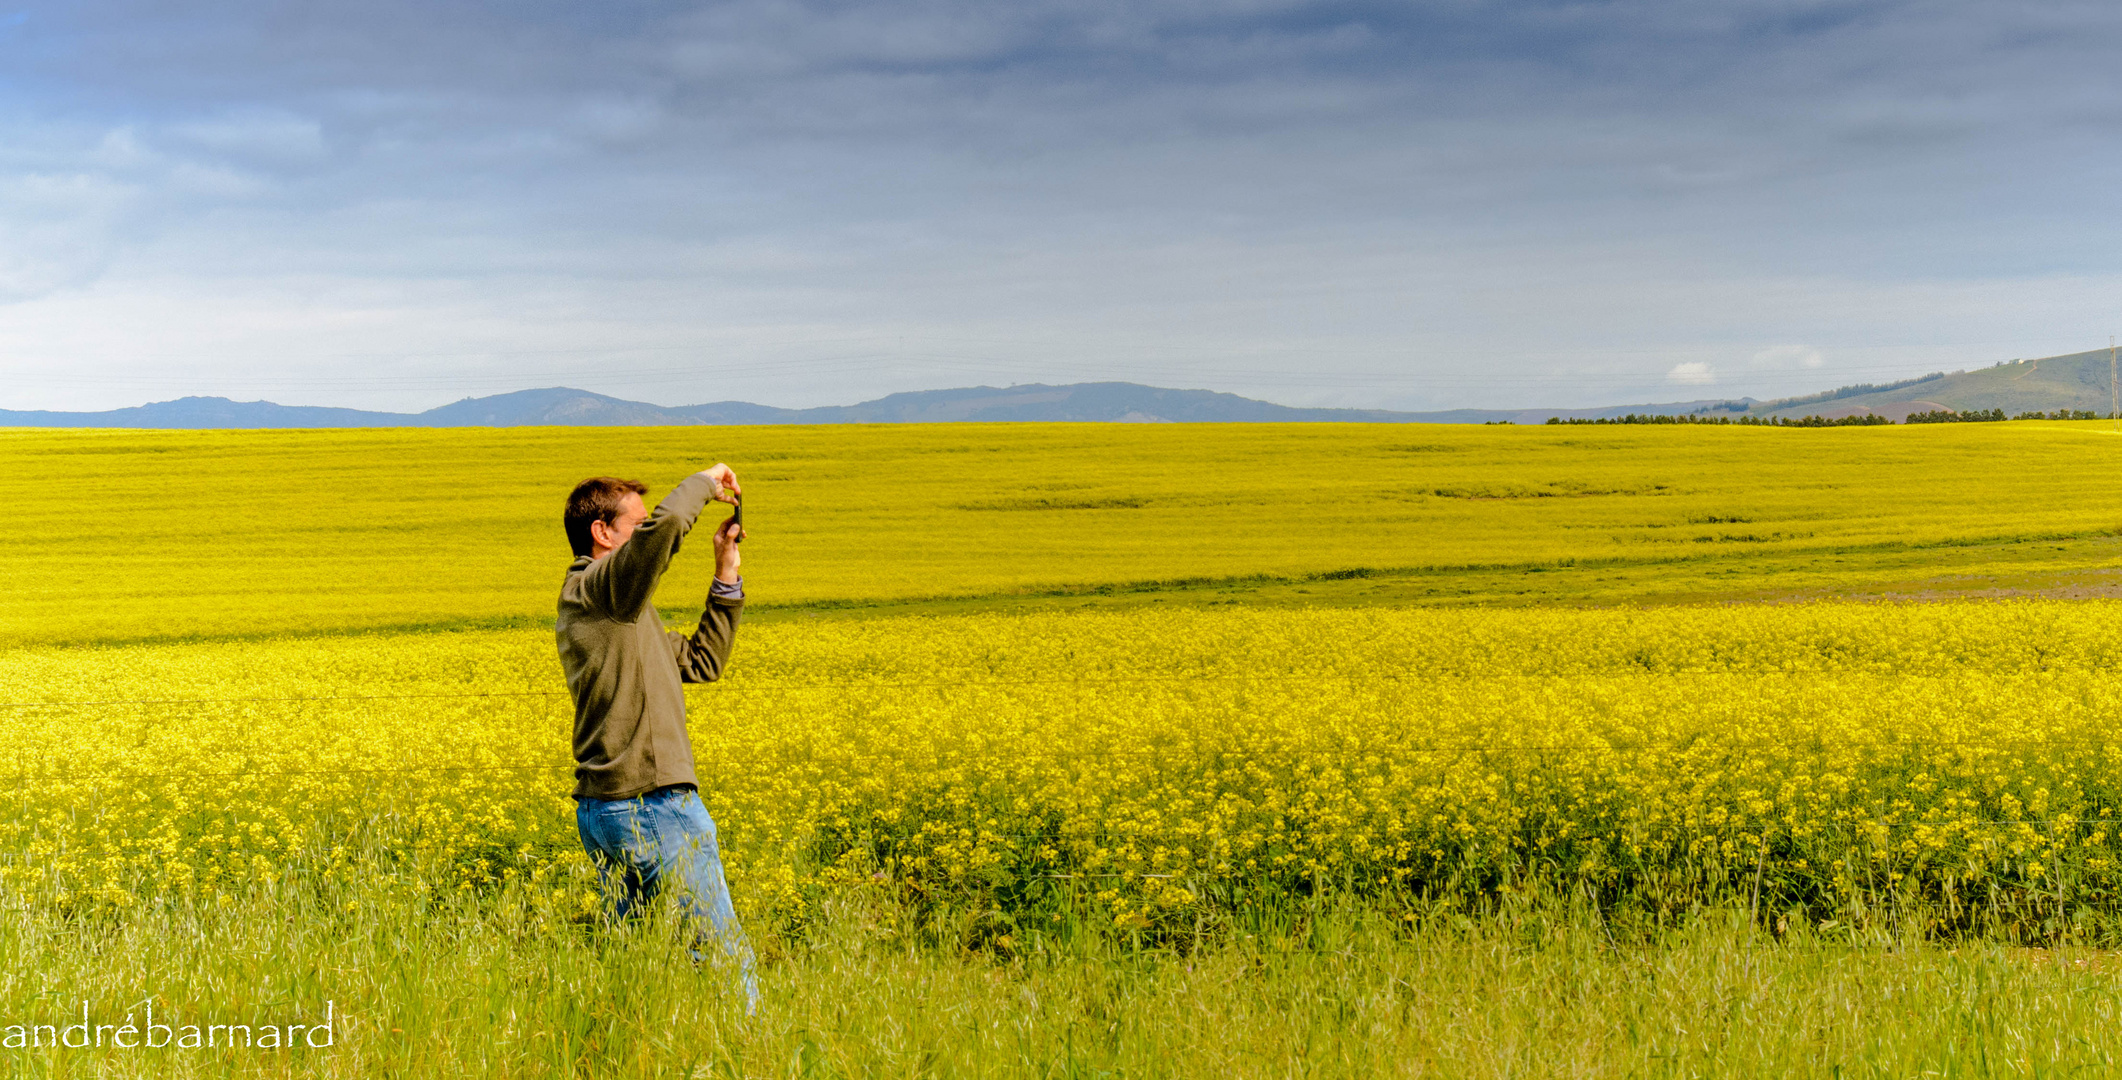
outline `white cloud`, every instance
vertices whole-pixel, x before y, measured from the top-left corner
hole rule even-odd
[[[1667,374],[1668,381],[1682,385],[1706,385],[1716,381],[1710,366],[1703,362],[1682,362],[1673,366]]]
[[[1751,359],[1756,367],[1778,370],[1805,369],[1816,369],[1824,366],[1825,360],[1820,350],[1805,345],[1779,345],[1754,353]]]
[[[616,147],[643,143],[657,135],[668,119],[660,103],[647,98],[599,97],[577,103],[566,115],[567,126],[596,142]]]
[[[117,233],[137,201],[138,191],[132,186],[92,172],[0,172],[0,304],[83,283],[100,274],[118,244]]]
[[[244,161],[277,164],[306,164],[322,158],[326,150],[321,126],[316,120],[279,109],[247,109],[174,123],[165,130],[169,140],[194,150]]]
[[[101,130],[72,124],[0,117],[0,306],[92,284],[126,253],[152,240],[166,228],[195,221],[202,211],[238,202],[254,201],[271,188],[249,170],[215,160],[196,145],[175,153],[162,144],[174,141],[128,124]]]

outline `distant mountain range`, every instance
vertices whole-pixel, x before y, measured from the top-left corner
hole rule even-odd
[[[192,397],[100,412],[0,411],[0,427],[203,428],[287,428],[739,425],[1047,421],[1122,422],[1195,422],[1542,423],[1550,417],[1599,418],[1630,414],[1783,416],[1883,414],[1897,421],[1914,411],[2001,409],[2011,416],[2024,411],[2087,410],[2107,414],[2109,407],[2108,352],[2101,350],[1931,375],[1882,385],[1862,384],[1805,396],[1764,401],[1747,398],[1614,406],[1594,409],[1460,410],[1426,412],[1290,407],[1219,392],[1160,388],[1122,382],[965,388],[901,393],[849,406],[786,409],[735,401],[667,407],[567,388],[535,389],[465,400],[414,414]]]
[[[980,387],[901,393],[849,406],[789,409],[732,401],[670,407],[625,400],[571,388],[546,388],[468,399],[416,414],[236,401],[217,397],[193,397],[101,412],[0,411],[0,426],[152,428],[257,428],[739,425],[1039,421],[1139,422],[1292,422],[1475,423],[1491,421],[1541,422],[1549,415],[1586,416],[1618,415],[1627,409],[1684,412],[1720,405],[1716,400],[1602,410],[1535,411],[1509,410],[1460,410],[1425,412],[1290,407],[1219,392],[1159,388],[1129,383]]]

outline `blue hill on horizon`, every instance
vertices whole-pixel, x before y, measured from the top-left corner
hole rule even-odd
[[[1122,382],[1059,385],[1031,384],[1000,388],[986,386],[898,393],[856,405],[790,409],[734,401],[667,407],[563,387],[533,389],[463,400],[418,413],[397,413],[196,396],[100,412],[0,411],[0,427],[211,429],[440,427],[740,425],[971,422],[1203,422],[1540,423],[1550,416],[1599,417],[1631,412],[1686,413],[1725,403],[1720,400],[1582,410],[1453,410],[1430,412],[1291,407],[1214,391],[1169,389]]]

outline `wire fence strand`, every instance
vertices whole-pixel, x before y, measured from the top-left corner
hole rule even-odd
[[[1228,748],[1184,750],[1169,748],[1111,748],[1033,751],[1010,749],[981,754],[947,750],[852,754],[816,754],[797,750],[752,754],[714,754],[694,757],[695,765],[754,766],[824,765],[851,768],[883,762],[917,762],[933,768],[1014,766],[1021,769],[1051,764],[1152,759],[1229,768],[1252,763],[1311,758],[1338,759],[1393,759],[1424,755],[1526,755],[1577,754],[1738,753],[1758,751],[1881,749],[1977,749],[2003,752],[2028,749],[2075,749],[2110,753],[2122,763],[2122,742],[2015,741],[1904,739],[1820,744],[1809,740],[1739,743],[1678,742],[1634,745],[1592,744],[1451,744],[1306,748]],[[346,775],[375,776],[576,770],[576,762],[455,765],[377,766],[165,772],[21,773],[0,776],[3,784],[46,784],[183,779],[220,780],[278,777]]]
[[[1146,684],[1211,683],[1282,684],[1316,682],[1419,684],[1490,681],[1581,679],[1595,673],[1560,672],[1548,674],[1436,674],[1349,673],[1302,671],[1265,674],[1202,674],[1162,675],[1129,673],[1108,678],[1061,677],[1017,679],[979,679],[845,680],[799,683],[752,682],[744,679],[692,685],[704,688],[711,685],[718,694],[738,694],[877,689],[934,690],[1044,686],[1110,687]],[[280,696],[14,700],[0,702],[0,708],[58,708],[92,706],[192,705],[569,697],[567,689],[433,693]],[[1778,671],[1648,671],[1628,674],[1654,674],[1661,678],[1745,677],[1786,678],[1793,673]],[[1850,672],[1818,672],[1843,677]]]

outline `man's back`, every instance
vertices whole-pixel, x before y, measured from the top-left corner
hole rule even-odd
[[[691,636],[666,632],[653,602],[656,585],[704,506],[721,489],[713,477],[701,472],[679,484],[621,546],[600,558],[579,555],[569,569],[559,597],[556,632],[560,658],[576,707],[574,738],[578,798],[622,799],[665,786],[697,783],[686,724],[683,682],[716,679],[727,657],[742,604],[741,592],[719,588],[708,602],[698,629]]]

